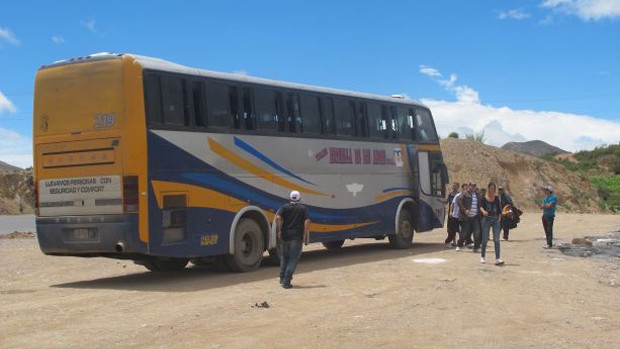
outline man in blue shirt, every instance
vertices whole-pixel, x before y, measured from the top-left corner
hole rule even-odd
[[[540,207],[543,211],[542,220],[544,230],[546,235],[547,245],[543,248],[552,248],[553,244],[553,225],[557,204],[557,199],[553,192],[553,188],[548,185],[543,187],[546,196],[541,203]]]

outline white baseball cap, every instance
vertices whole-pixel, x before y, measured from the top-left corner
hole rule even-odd
[[[301,196],[299,192],[294,190],[295,191],[291,191],[289,196],[292,201],[299,201],[301,198]]]

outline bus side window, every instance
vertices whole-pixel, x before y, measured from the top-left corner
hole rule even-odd
[[[338,98],[335,101],[335,109],[336,127],[336,131],[337,135],[351,136],[354,135],[354,108],[348,100]]]
[[[210,127],[231,127],[232,113],[229,98],[229,86],[221,83],[209,82],[206,86],[206,96],[207,118],[207,125]]]
[[[206,119],[204,101],[204,83],[197,81],[192,81],[192,103],[193,109],[194,125],[198,127],[203,127],[206,125],[205,120]]]
[[[256,127],[258,130],[273,131],[277,130],[277,120],[278,116],[276,111],[277,105],[275,99],[276,93],[272,90],[259,87],[254,89],[254,99],[256,122]]]
[[[253,109],[253,97],[252,99],[253,93],[252,88],[246,87],[242,89],[243,91],[243,123],[246,130],[255,130],[255,119]]]
[[[380,139],[384,138],[385,128],[382,121],[381,106],[380,104],[372,102],[368,102],[366,108],[369,125],[369,135],[371,138]]]
[[[396,139],[400,138],[400,132],[399,125],[397,117],[397,108],[391,105],[390,110],[390,124],[391,138]]]
[[[398,134],[393,136],[394,138],[407,139],[411,139],[411,129],[409,125],[409,110],[404,106],[398,106],[394,108],[395,112],[394,116],[395,122],[398,132]]]
[[[383,137],[386,139],[390,137],[391,133],[391,117],[389,107],[385,105],[381,105],[381,125],[383,132]]]
[[[176,76],[167,75],[163,75],[161,79],[164,121],[166,124],[177,125],[187,125],[188,123],[187,117],[188,105],[188,97],[184,79]]]
[[[368,137],[368,123],[367,114],[364,102],[360,101],[361,102],[357,102],[356,125],[356,137]],[[354,104],[356,102],[351,102]]]
[[[275,92],[275,110],[276,108],[275,118],[277,129],[280,132],[284,132],[286,128],[286,121],[284,103],[283,96],[282,92],[277,91],[279,92]]]
[[[145,92],[146,96],[146,113],[149,124],[159,124],[163,123],[161,94],[160,77],[158,74],[149,73],[145,74],[144,83]]]
[[[334,135],[335,133],[334,107],[333,103],[333,99],[330,97],[325,97],[321,100],[323,120],[323,134],[330,135]]]
[[[290,91],[287,95],[287,111],[288,131],[293,133],[298,132],[303,132],[303,128],[299,105],[299,99],[297,94]]]
[[[238,90],[236,86],[228,86],[228,97],[230,109],[233,121],[233,128],[237,129],[241,128],[239,101]]]
[[[319,101],[317,96],[302,94],[300,97],[301,109],[301,113],[303,121],[303,133],[320,134],[321,132],[321,121],[320,106]]]

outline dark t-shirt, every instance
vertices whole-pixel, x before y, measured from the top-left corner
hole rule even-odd
[[[482,207],[487,211],[489,216],[498,216],[501,212],[500,204],[499,201],[499,197],[495,196],[493,201],[488,201],[486,197],[487,196],[483,196],[481,200],[481,207]]]
[[[287,203],[279,209],[278,213],[282,218],[282,240],[286,241],[295,240],[302,240],[303,238],[304,224],[305,220],[309,218],[308,209],[306,206],[300,203]]]

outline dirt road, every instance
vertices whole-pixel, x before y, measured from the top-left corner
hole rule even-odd
[[[130,262],[99,258],[89,259],[43,256],[35,239],[0,239],[0,348],[6,348],[182,348],[582,348],[617,348],[620,338],[620,261],[563,256],[558,249],[543,250],[544,239],[538,214],[526,214],[510,242],[502,244],[503,267],[479,263],[479,256],[468,250],[457,252],[443,246],[444,230],[416,235],[414,248],[402,251],[388,249],[386,241],[362,240],[348,241],[340,251],[328,252],[318,245],[310,247],[303,256],[291,291],[279,288],[276,267],[262,267],[259,271],[246,274],[232,274],[206,268],[189,268],[182,273],[154,274]],[[620,216],[561,214],[555,219],[558,244],[574,238],[620,230]],[[493,248],[491,242],[487,258],[492,260]]]

